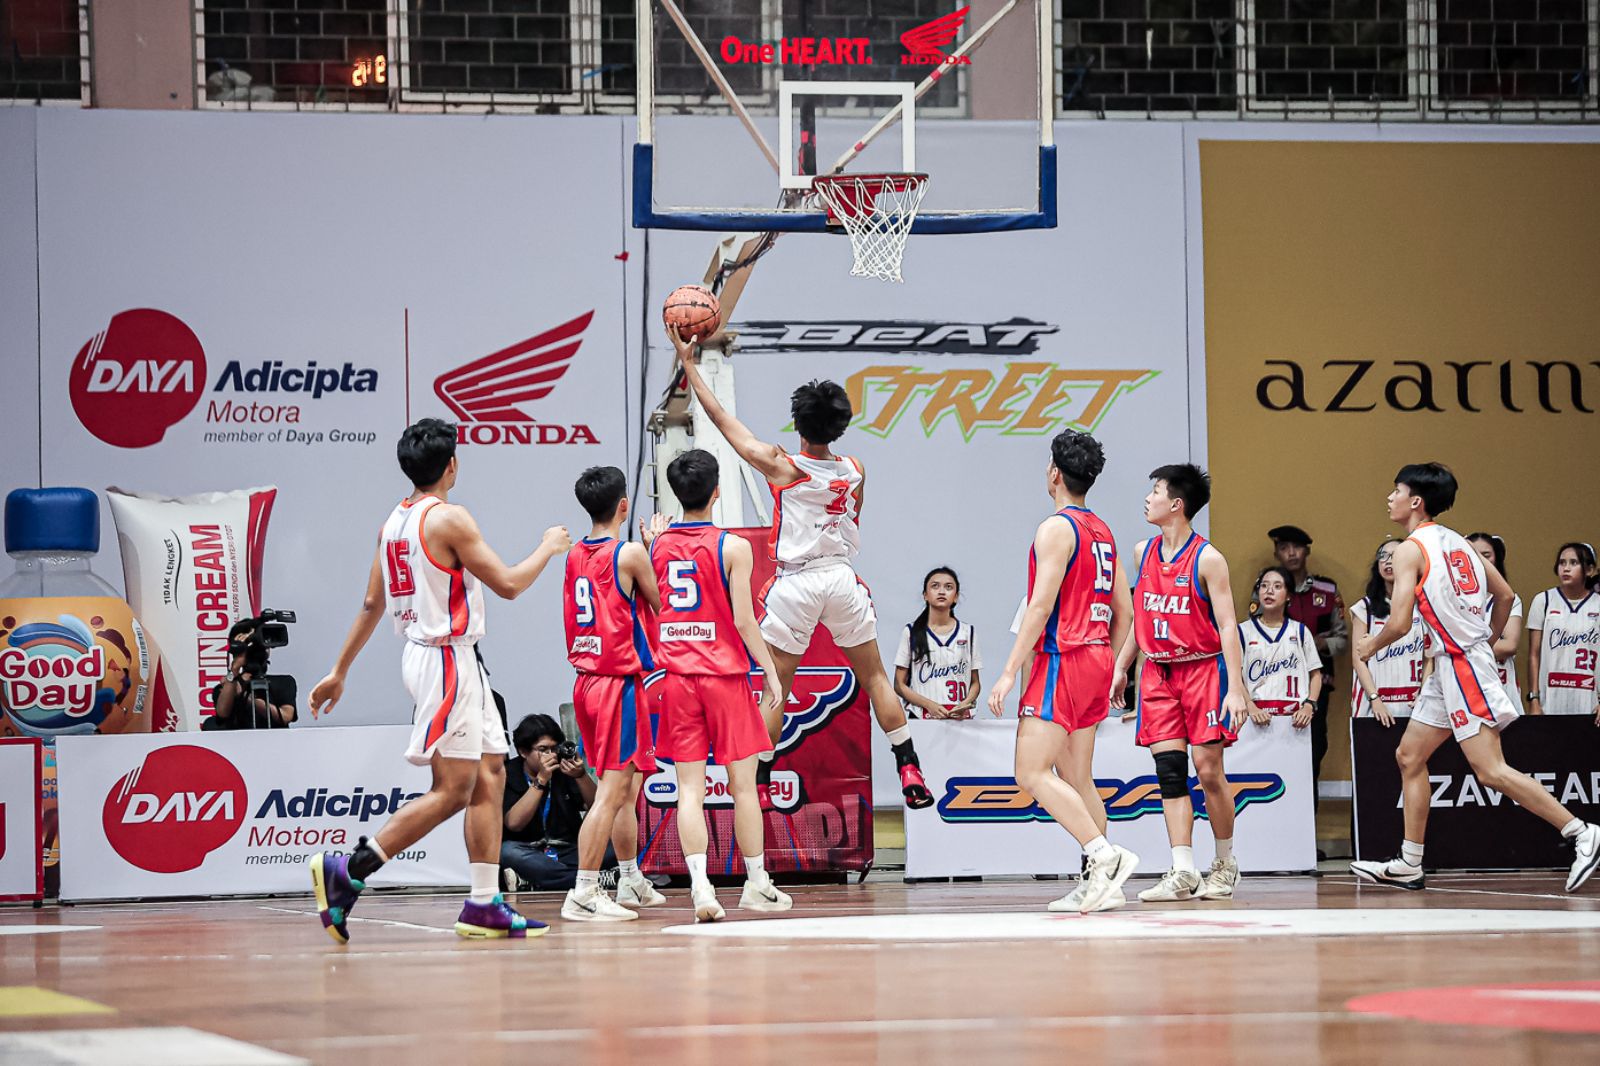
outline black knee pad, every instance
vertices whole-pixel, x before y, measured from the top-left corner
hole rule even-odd
[[[1163,799],[1175,799],[1188,797],[1188,756],[1186,752],[1169,750],[1155,753],[1154,758],[1160,793]]]

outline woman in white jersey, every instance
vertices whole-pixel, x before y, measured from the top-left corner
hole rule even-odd
[[[1527,618],[1530,668],[1529,714],[1594,714],[1600,724],[1600,708],[1597,704],[1597,659],[1600,655],[1600,579],[1596,574],[1596,553],[1590,544],[1570,541],[1559,548],[1555,568],[1559,584],[1534,596]]]
[[[1384,648],[1368,663],[1353,657],[1352,718],[1368,714],[1385,726],[1391,726],[1395,717],[1409,717],[1426,678],[1434,665],[1426,653],[1427,633],[1421,614],[1416,613],[1409,633],[1401,640]],[[1352,640],[1357,641],[1382,628],[1388,619],[1395,581],[1394,556],[1398,542],[1390,540],[1380,545],[1373,561],[1365,596],[1350,607]]]
[[[969,719],[980,690],[981,658],[972,626],[957,619],[954,613],[960,594],[959,578],[953,570],[941,566],[926,574],[923,585],[924,608],[919,617],[903,629],[895,659],[895,691],[906,707],[908,715],[937,719]]]
[[[1515,656],[1522,637],[1524,622],[1524,605],[1519,595],[1514,594],[1511,613],[1499,639],[1491,645],[1498,666],[1500,679],[1508,697],[1519,712],[1523,711],[1522,694],[1517,681]],[[1509,582],[1506,572],[1506,550],[1504,540],[1497,535],[1485,532],[1475,532],[1467,536],[1468,542],[1485,562],[1492,565]]]
[[[1248,712],[1253,723],[1266,726],[1272,716],[1291,716],[1296,730],[1310,725],[1323,682],[1322,664],[1312,636],[1303,623],[1287,618],[1286,609],[1293,578],[1284,567],[1265,567],[1256,580],[1253,596],[1257,610],[1239,626]]]

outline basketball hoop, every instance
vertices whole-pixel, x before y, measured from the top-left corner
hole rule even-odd
[[[885,281],[902,282],[901,268],[906,240],[927,187],[927,174],[907,173],[854,174],[841,173],[814,177],[811,189],[826,209],[828,225],[843,227],[850,237],[854,259],[852,276],[874,277]]]

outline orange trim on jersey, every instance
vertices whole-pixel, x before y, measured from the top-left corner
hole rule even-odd
[[[444,660],[443,685],[444,695],[439,708],[434,714],[425,737],[424,751],[430,749],[442,738],[447,727],[450,713],[453,709],[456,697],[457,685],[457,673],[455,652],[453,646],[440,647]]]
[[[810,480],[810,475],[800,469],[792,456],[785,453],[784,458],[790,465],[797,475],[796,480],[782,485],[774,485],[769,481],[769,488],[776,494],[795,487]]]
[[[861,479],[856,489],[851,495],[855,502],[855,519],[858,523],[863,504],[861,493],[864,487],[864,471],[859,462],[853,457],[843,456],[842,458],[854,468]]]
[[[461,567],[449,567],[442,564],[433,556],[427,545],[425,530],[425,522],[431,512],[432,506],[418,517],[418,539],[423,551],[429,562],[442,572],[453,574],[461,574]],[[443,502],[433,498],[436,505]]]
[[[1430,629],[1439,634],[1447,653],[1456,656],[1464,655],[1464,651],[1454,637],[1443,626],[1436,612],[1428,599],[1425,590],[1419,585],[1415,593],[1418,607]]]
[[[1488,704],[1479,681],[1469,662],[1463,656],[1451,655],[1449,657],[1458,684],[1466,701],[1468,709],[1473,715],[1494,723],[1494,715]]]

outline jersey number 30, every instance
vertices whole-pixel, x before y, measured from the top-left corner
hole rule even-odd
[[[415,591],[414,576],[409,564],[410,544],[407,539],[386,541],[384,549],[388,591],[390,597],[397,598],[414,595]]]

